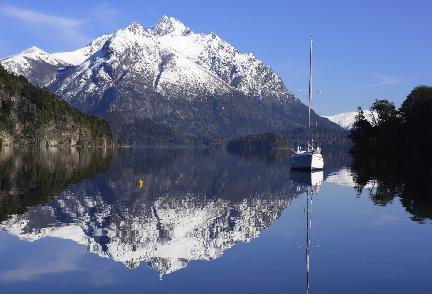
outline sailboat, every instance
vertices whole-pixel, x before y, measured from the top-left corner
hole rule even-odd
[[[312,54],[313,40],[311,36],[310,40],[309,61],[309,76],[308,99],[308,136],[307,149],[303,150],[298,146],[296,151],[292,154],[291,159],[291,168],[296,169],[316,170],[323,169],[324,165],[324,160],[319,147],[314,148],[313,139],[311,141],[311,111],[312,89]]]

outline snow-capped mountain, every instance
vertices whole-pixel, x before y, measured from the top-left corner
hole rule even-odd
[[[270,96],[274,98],[292,101],[296,100],[292,94],[285,88],[281,79],[266,66],[251,54],[243,54],[214,34],[207,35],[195,33],[173,17],[164,17],[150,29],[146,29],[137,23],[133,23],[129,26],[116,32],[108,37],[102,49],[93,56],[55,83],[54,88],[61,95],[79,107],[83,104],[91,104],[89,97],[94,96],[103,97],[107,90],[116,83],[118,87],[127,87],[134,86],[137,92],[151,91],[168,98],[201,99],[210,96],[223,96],[238,91],[245,95],[263,98]],[[124,111],[136,110],[135,105],[126,104],[116,105],[112,103],[109,111],[119,110]],[[95,88],[99,94],[94,95]]]
[[[40,66],[28,66],[20,71],[23,61],[15,56],[0,61],[8,70],[28,77],[32,82],[49,87],[61,96],[73,106],[91,114],[102,115],[116,113],[132,123],[136,119],[144,119],[172,128],[178,133],[205,138],[223,137],[227,138],[252,133],[271,131],[282,131],[292,128],[304,126],[307,116],[306,107],[287,89],[281,78],[252,54],[241,52],[212,32],[208,34],[196,33],[175,18],[165,16],[151,28],[145,28],[136,22],[111,34],[99,37],[86,47],[72,52],[53,53],[46,63],[52,67],[49,76],[39,81],[41,74]],[[314,113],[313,117],[321,127],[330,128],[338,127]]]
[[[35,46],[34,46],[15,55],[1,59],[0,62],[4,67],[8,71],[18,75],[22,75],[29,79],[34,84],[41,86],[45,86],[53,82],[59,69],[68,65],[68,63],[56,58],[52,55]]]
[[[351,129],[355,121],[355,118],[358,113],[359,112],[347,112],[343,113],[340,113],[335,115],[329,116],[322,116],[337,124],[346,129]],[[372,122],[373,117],[373,113],[369,110],[363,110],[365,118],[370,122]]]

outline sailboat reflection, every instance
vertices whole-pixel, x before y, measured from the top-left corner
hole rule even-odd
[[[303,171],[291,170],[291,178],[299,187],[300,188],[304,188],[304,187],[312,189],[315,192],[319,192],[320,187],[323,181],[324,175],[322,170],[316,171]]]
[[[291,177],[292,181],[298,185],[298,189],[306,188],[306,205],[305,209],[306,225],[306,238],[305,251],[306,273],[306,293],[308,294],[310,289],[310,275],[311,255],[311,251],[312,247],[311,244],[312,212],[313,196],[319,192],[321,185],[323,181],[323,171],[313,171],[309,172],[303,171],[295,171],[291,170]]]

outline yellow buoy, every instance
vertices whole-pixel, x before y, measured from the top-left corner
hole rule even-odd
[[[143,187],[143,180],[141,179],[139,179],[138,182],[139,189],[142,189]]]

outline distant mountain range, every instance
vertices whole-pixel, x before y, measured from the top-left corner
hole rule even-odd
[[[355,118],[358,113],[359,112],[343,112],[345,113],[340,113],[335,115],[329,116],[324,116],[324,117],[346,129],[351,129],[355,121]],[[373,114],[370,110],[363,110],[366,119],[370,122],[372,122]]]
[[[303,127],[307,119],[307,109],[287,88],[279,76],[252,54],[242,53],[214,33],[206,34],[195,33],[175,18],[165,16],[148,30],[136,22],[111,34],[99,37],[83,48],[74,51],[50,54],[34,46],[16,55],[5,58],[0,61],[8,71],[27,77],[32,83],[52,89],[71,105],[87,113],[101,116],[108,120],[114,129],[129,140],[148,141],[147,137],[140,139],[140,131],[143,126],[150,129],[163,130],[154,135],[175,137],[180,141],[186,137],[200,140],[227,139],[250,134],[273,131],[281,133]],[[313,112],[313,121],[324,129],[339,130],[338,126]]]

